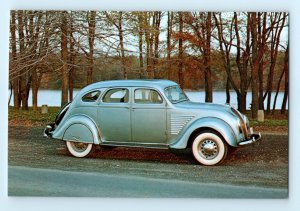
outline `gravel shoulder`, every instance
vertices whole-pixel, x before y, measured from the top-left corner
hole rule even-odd
[[[50,139],[46,139],[42,137],[43,127],[26,127],[14,126],[9,128],[9,166],[21,166],[33,168],[53,169],[69,171],[84,172],[95,172],[116,175],[120,175],[137,176],[149,178],[176,180],[204,183],[214,183],[263,187],[288,189],[288,134],[263,134],[262,140],[253,145],[240,148],[229,156],[222,165],[209,167],[198,165],[194,160],[190,150],[181,150],[177,151],[119,147],[111,149],[103,148],[98,147],[96,151],[88,158],[75,158],[70,156],[65,147],[64,142]]]

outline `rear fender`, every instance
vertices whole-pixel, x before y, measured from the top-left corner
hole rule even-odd
[[[61,140],[70,141],[74,141],[88,143],[100,144],[101,142],[101,138],[100,136],[98,127],[97,127],[95,122],[90,118],[84,115],[74,115],[62,123],[53,131],[52,138],[61,139]]]

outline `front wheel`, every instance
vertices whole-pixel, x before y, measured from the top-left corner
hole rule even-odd
[[[195,159],[200,163],[204,165],[215,165],[221,162],[226,158],[227,152],[227,147],[226,143],[223,142],[222,138],[217,135],[217,134],[210,132],[204,132],[196,136],[193,142],[192,147],[192,151]]]
[[[67,148],[71,155],[75,156],[76,157],[85,157],[92,153],[94,146],[93,148],[93,144],[89,143],[76,142],[68,141],[66,143]]]

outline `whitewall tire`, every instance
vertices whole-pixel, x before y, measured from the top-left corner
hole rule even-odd
[[[192,147],[192,151],[195,159],[200,163],[204,165],[215,165],[223,161],[225,158],[227,154],[227,147],[226,143],[223,142],[222,138],[217,135],[217,134],[210,132],[204,132],[196,136],[193,142]]]
[[[92,153],[94,146],[93,148],[93,144],[89,143],[75,142],[70,141],[66,141],[66,144],[67,148],[71,155],[75,156],[76,157],[85,157]]]

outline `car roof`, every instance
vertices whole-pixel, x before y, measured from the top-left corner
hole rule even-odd
[[[148,79],[140,80],[136,79],[138,80],[113,80],[97,82],[90,85],[84,88],[85,91],[93,89],[103,88],[114,87],[140,87],[138,86],[145,87],[152,87],[164,89],[166,87],[171,86],[178,85],[178,84],[174,82],[169,80],[155,79]]]

